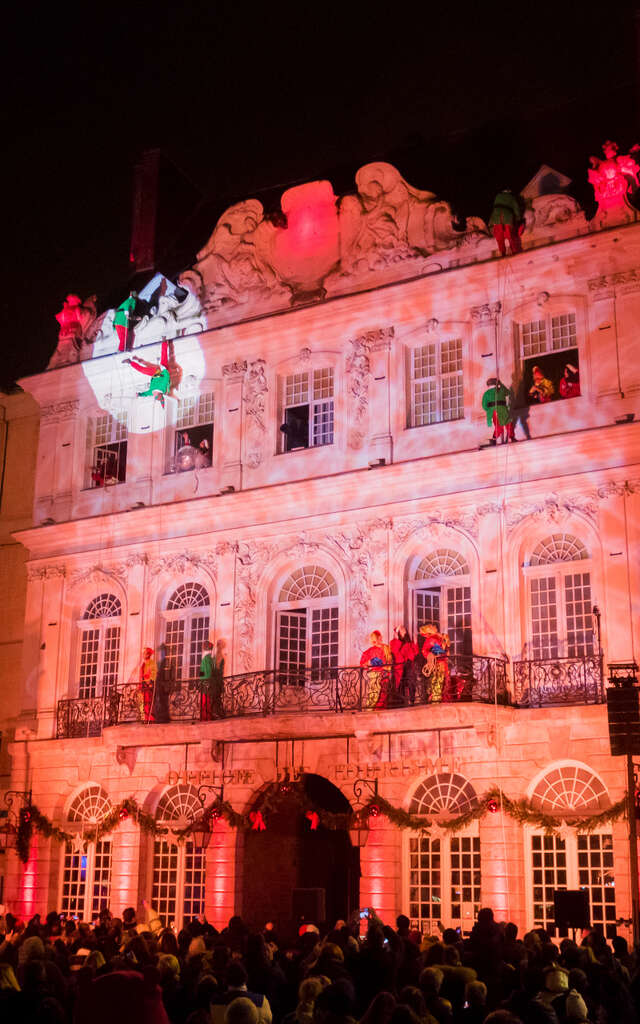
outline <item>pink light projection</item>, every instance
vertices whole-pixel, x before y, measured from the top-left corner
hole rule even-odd
[[[278,231],[275,242],[274,262],[281,276],[292,284],[298,292],[313,293],[320,289],[322,280],[337,263],[339,258],[339,232],[336,199],[329,181],[316,181],[289,189],[282,195],[281,206],[287,218],[287,228]]]

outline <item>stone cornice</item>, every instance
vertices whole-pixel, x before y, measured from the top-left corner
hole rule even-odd
[[[306,479],[221,496],[196,498],[173,505],[150,506],[136,510],[24,530],[13,535],[37,558],[54,558],[99,549],[99,538],[106,532],[118,539],[118,548],[149,549],[151,536],[154,544],[172,541],[178,551],[198,544],[197,537],[207,538],[207,548],[212,548],[212,527],[215,523],[215,542],[282,530],[295,530],[298,516],[305,522],[304,529],[322,527],[329,522],[357,521],[361,508],[369,508],[368,517],[407,515],[406,508],[421,509],[431,503],[458,516],[504,498],[502,488],[507,488],[507,502],[537,502],[551,494],[595,494],[596,488],[640,479],[640,422],[536,439],[515,447],[432,456],[370,470],[355,470],[323,478],[317,490],[312,513],[301,498],[310,485]],[[578,457],[587,444],[592,452],[589,472],[567,475],[567,466],[578,465]],[[615,447],[607,435],[615,430]],[[620,465],[621,451],[625,461]]]

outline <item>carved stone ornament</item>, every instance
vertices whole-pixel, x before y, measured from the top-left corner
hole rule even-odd
[[[349,341],[350,348],[346,360],[346,369],[348,376],[348,383],[347,387],[350,400],[351,426],[348,437],[349,446],[354,449],[362,448],[367,432],[367,418],[369,399],[369,389],[371,374],[369,353],[380,346],[388,345],[394,335],[394,327],[373,329]]]
[[[539,519],[551,524],[560,524],[567,519],[570,515],[577,514],[595,523],[597,516],[597,498],[595,494],[590,496],[578,495],[560,496],[552,492],[541,502],[534,502],[516,506],[508,504],[506,518],[507,528],[510,532],[523,520],[527,518]]]
[[[41,423],[50,423],[59,422],[71,418],[76,415],[79,409],[79,399],[58,402],[41,408],[40,417]]]
[[[524,236],[540,234],[568,234],[575,235],[585,232],[589,227],[584,213],[575,199],[568,195],[559,193],[542,195],[532,199],[525,212],[524,219]],[[564,231],[565,225],[568,230]]]
[[[608,292],[612,293],[618,288],[631,291],[640,287],[640,270],[636,268],[631,268],[627,270],[597,277],[588,281],[588,285],[589,291],[593,293]]]
[[[197,553],[184,551],[180,553],[168,554],[158,557],[149,560],[149,573],[154,577],[162,573],[174,575],[184,575],[190,571],[204,569],[215,579],[217,574],[217,556],[212,552]]]
[[[502,304],[499,300],[492,303],[488,303],[471,308],[471,321],[476,324],[485,323],[491,323],[495,322],[502,309]]]
[[[247,453],[246,458],[247,464],[252,468],[256,468],[262,462],[264,451],[264,443],[266,431],[265,412],[266,398],[268,391],[268,386],[265,369],[267,364],[264,359],[259,359],[250,363],[245,372],[243,384],[243,399],[247,428],[245,439]]]
[[[240,376],[244,375],[247,369],[247,360],[236,360],[236,361],[223,365],[222,370],[222,374],[224,378]]]
[[[426,328],[427,332],[432,333],[438,329],[439,325],[439,320],[436,318],[432,318],[426,321]]]
[[[479,509],[455,512],[441,509],[436,509],[419,518],[408,520],[394,520],[393,527],[393,536],[396,548],[405,542],[411,535],[422,535],[427,536],[432,533],[435,527],[443,527],[457,530],[465,534],[470,538],[477,539],[479,532],[479,521],[481,516],[502,507],[488,504]]]
[[[591,166],[588,172],[588,179],[594,189],[595,198],[598,205],[598,216],[607,215],[613,211],[627,210],[632,211],[628,197],[630,192],[638,187],[638,175],[640,168],[635,159],[629,154],[623,155],[618,153],[619,148],[617,143],[607,140],[602,146],[604,159],[592,156],[589,160]],[[636,152],[638,147],[634,147],[632,152]]]
[[[107,581],[114,580],[122,584],[126,581],[127,573],[125,563],[118,563],[109,566],[95,565],[85,568],[77,570],[71,574],[68,586],[72,589],[88,583],[98,586],[103,584]]]
[[[27,570],[27,578],[29,582],[42,579],[64,578],[66,575],[66,567],[63,565],[28,565]]]

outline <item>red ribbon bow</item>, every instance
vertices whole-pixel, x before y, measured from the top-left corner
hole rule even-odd
[[[304,816],[309,820],[310,824],[310,829],[313,831],[317,830],[319,825],[319,816],[317,812],[308,810]]]
[[[251,828],[256,831],[266,831],[266,826],[261,811],[253,811],[249,813],[249,818],[252,823]]]

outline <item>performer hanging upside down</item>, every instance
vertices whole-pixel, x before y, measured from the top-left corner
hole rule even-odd
[[[388,667],[391,661],[391,653],[388,645],[383,644],[380,631],[375,630],[370,635],[371,646],[363,652],[359,664],[369,670],[366,674],[366,689],[365,706],[370,708],[387,706],[388,694],[390,683],[390,677]]]
[[[128,358],[122,361],[129,364],[134,370],[151,377],[148,389],[137,393],[139,398],[153,395],[155,399],[159,401],[163,408],[165,404],[165,395],[169,392],[171,385],[168,357],[168,341],[162,340],[160,365],[137,358]]]
[[[515,442],[514,425],[511,412],[511,407],[514,393],[497,378],[492,377],[487,380],[487,389],[482,396],[482,408],[486,413],[488,426],[493,426],[493,435],[491,439],[491,444],[495,445],[499,439],[503,444],[505,440],[505,427],[506,429],[506,441]]]
[[[407,629],[402,625],[394,628],[394,637],[389,644],[393,666],[393,681],[395,685],[390,694],[395,699],[388,701],[399,704],[414,703],[417,686],[415,659],[419,652],[418,646],[412,641]]]
[[[422,671],[423,675],[428,685],[428,690],[425,694],[425,699],[431,703],[442,702],[444,689],[449,686],[449,673],[448,654],[450,643],[448,635],[440,632],[434,624],[426,624],[419,629],[420,634],[425,637],[422,647],[422,653],[426,659]]]
[[[143,719],[145,723],[155,722],[154,709],[154,700],[157,675],[157,666],[154,656],[154,650],[147,646],[143,651],[143,660],[140,666],[139,674]]]

